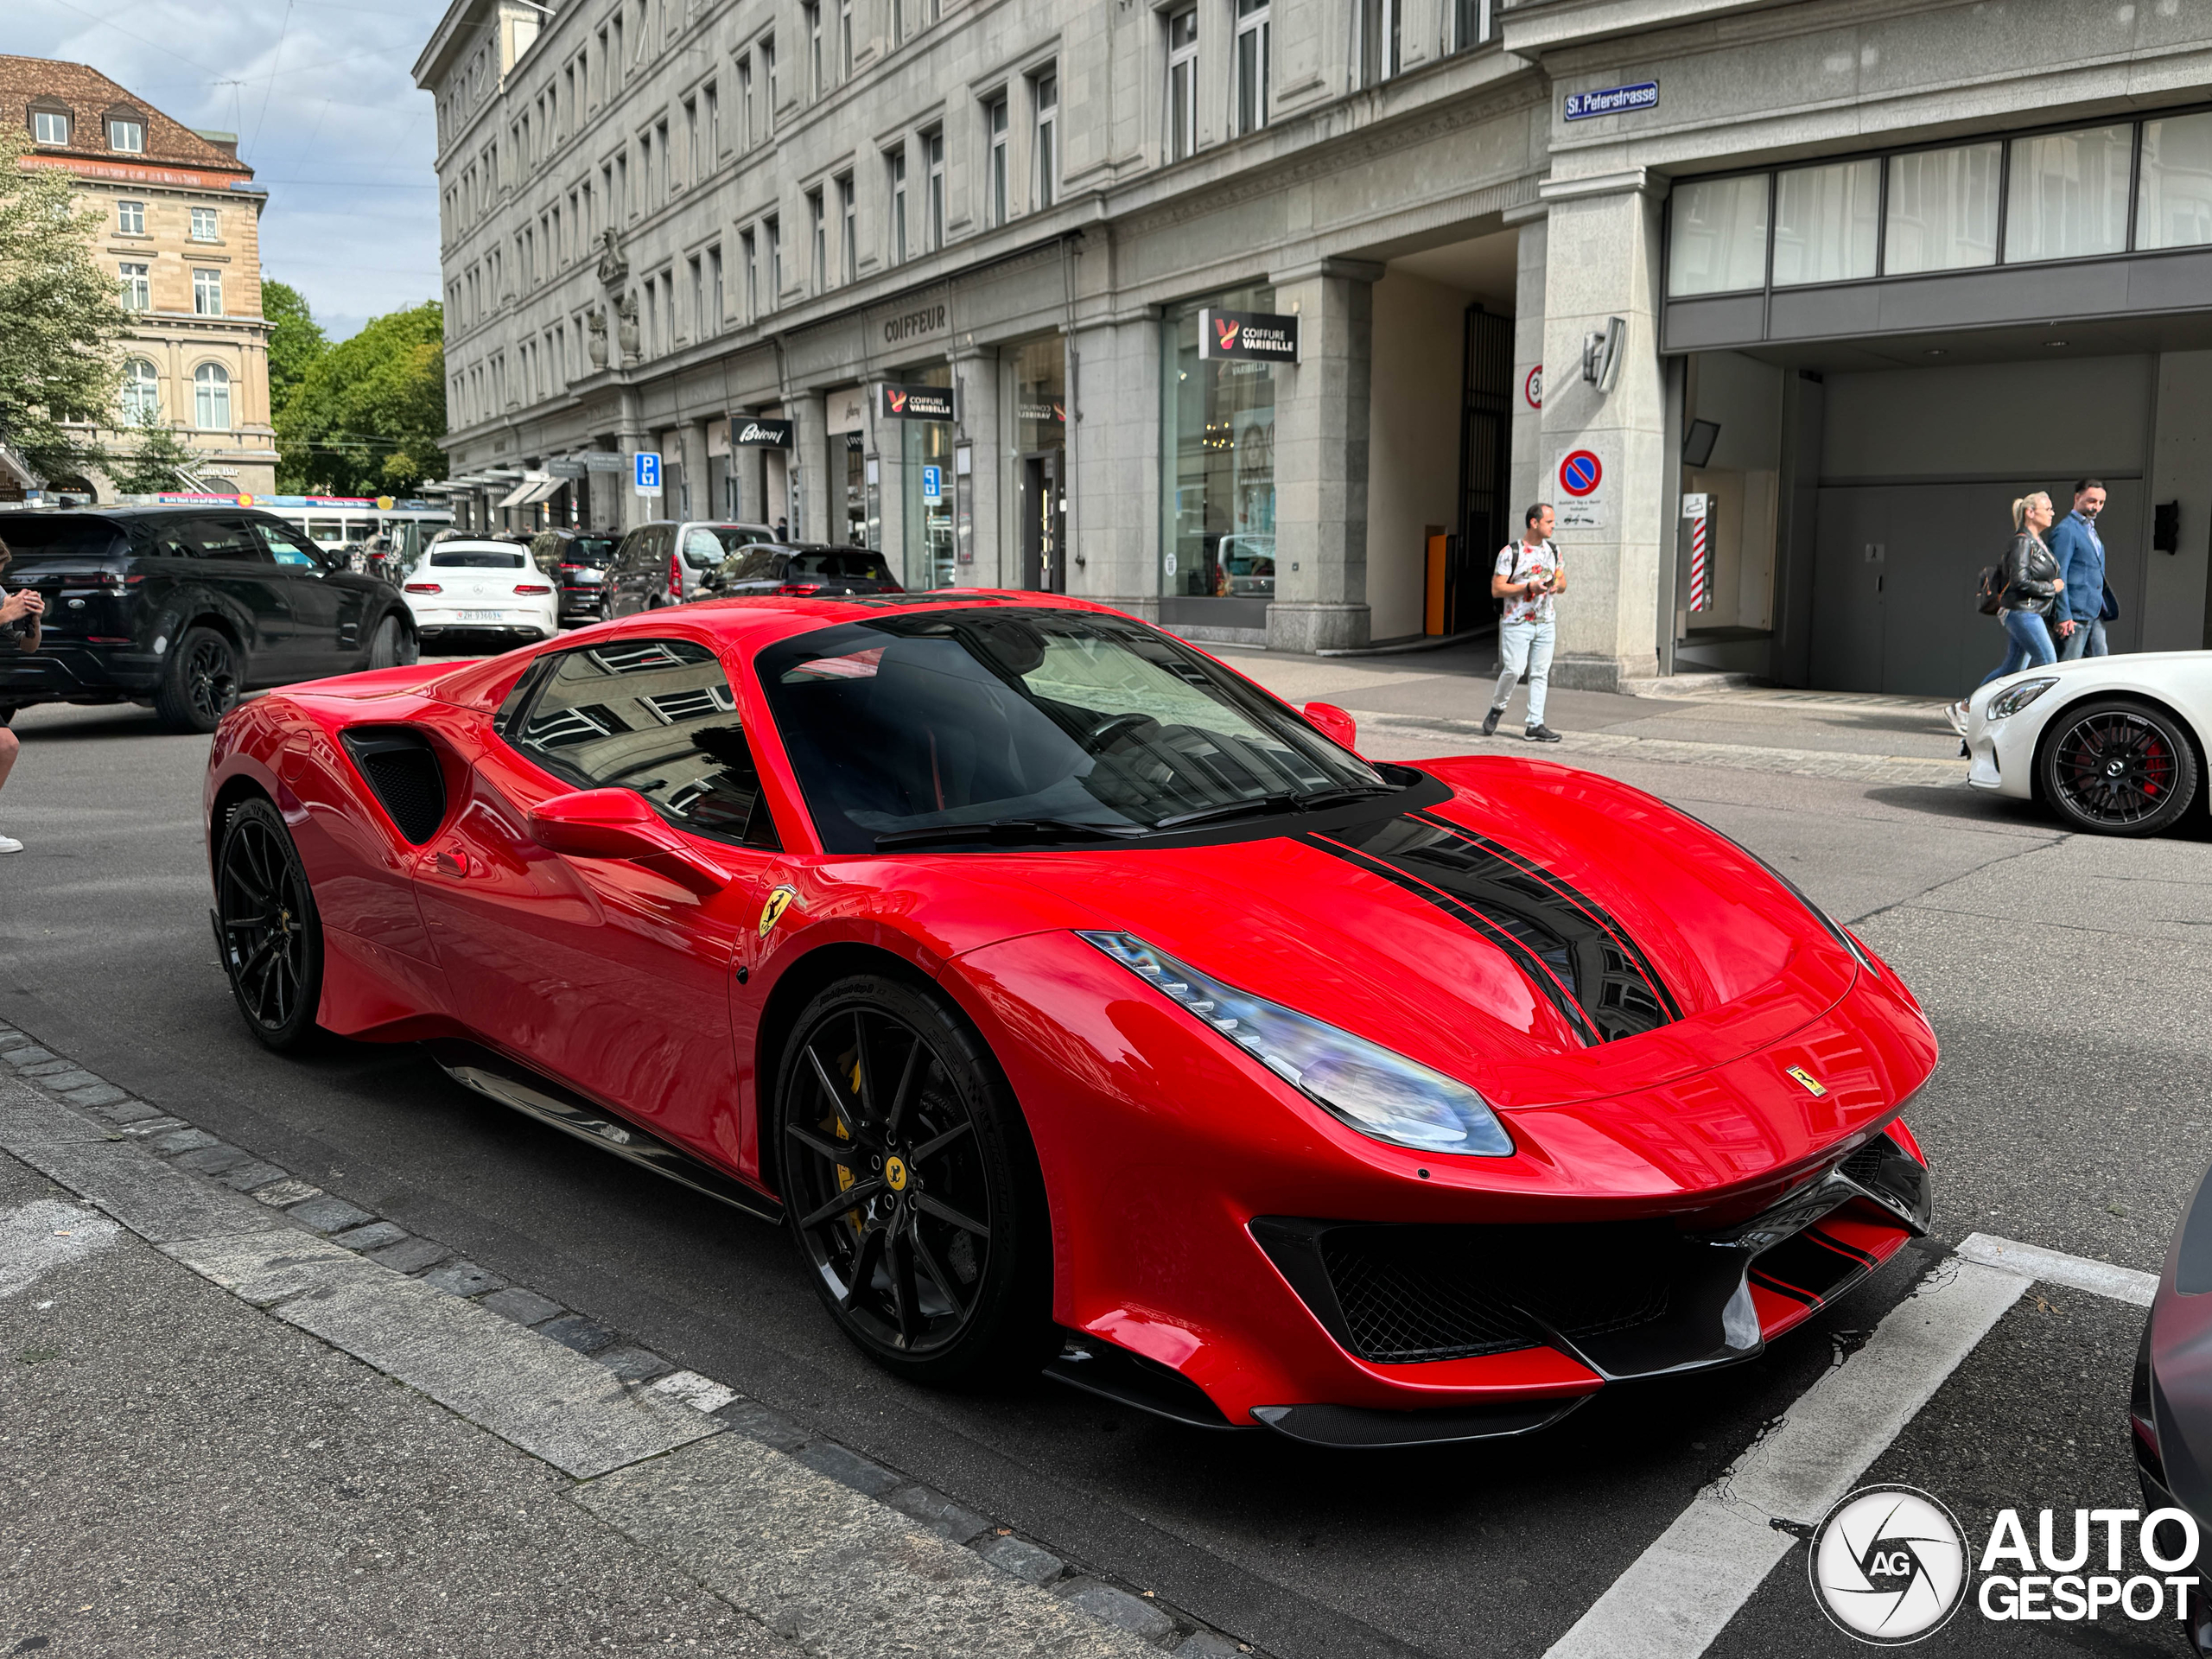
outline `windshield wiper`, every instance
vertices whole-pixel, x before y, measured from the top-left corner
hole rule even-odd
[[[878,852],[902,849],[978,842],[997,844],[1016,844],[1061,840],[1125,839],[1145,832],[1134,826],[1124,828],[1054,818],[999,819],[969,824],[943,824],[878,834],[874,843]]]
[[[1351,785],[1305,794],[1273,794],[1160,819],[1149,827],[1155,832],[1287,811],[1309,811],[1395,791],[1396,785]]]

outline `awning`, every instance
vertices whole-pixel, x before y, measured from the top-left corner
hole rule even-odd
[[[534,505],[548,499],[563,486],[567,480],[534,474],[524,476],[525,480],[497,505],[502,509]]]

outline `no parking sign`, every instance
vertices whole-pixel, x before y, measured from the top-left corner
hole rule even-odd
[[[1608,522],[1609,467],[1601,449],[1590,444],[1571,443],[1559,450],[1551,474],[1556,522],[1560,529],[1582,529],[1601,527]]]

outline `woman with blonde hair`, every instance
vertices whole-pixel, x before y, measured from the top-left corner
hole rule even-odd
[[[2056,661],[2056,654],[2048,620],[2064,584],[2056,560],[2042,538],[2056,517],[2049,495],[2037,491],[2012,502],[2015,534],[2000,568],[2002,594],[2000,615],[2009,640],[2006,653],[1999,664],[1976,687],[2030,667],[2047,665]],[[1964,732],[1968,702],[1963,698],[1946,710],[1955,728]]]
[[[0,651],[36,652],[41,642],[40,629],[44,601],[36,591],[27,588],[10,595],[0,588]],[[21,746],[11,731],[0,725],[0,785],[4,785],[15,764]],[[14,838],[0,834],[0,855],[21,852],[23,843]],[[13,556],[5,541],[0,541],[0,574],[3,574]]]

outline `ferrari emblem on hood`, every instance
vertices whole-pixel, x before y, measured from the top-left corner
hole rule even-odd
[[[1828,1091],[1826,1087],[1808,1071],[1802,1067],[1793,1066],[1787,1069],[1788,1074],[1804,1088],[1810,1095],[1816,1098],[1825,1096]]]
[[[783,885],[772,890],[764,905],[758,925],[759,937],[765,940],[796,896],[795,889]]]

